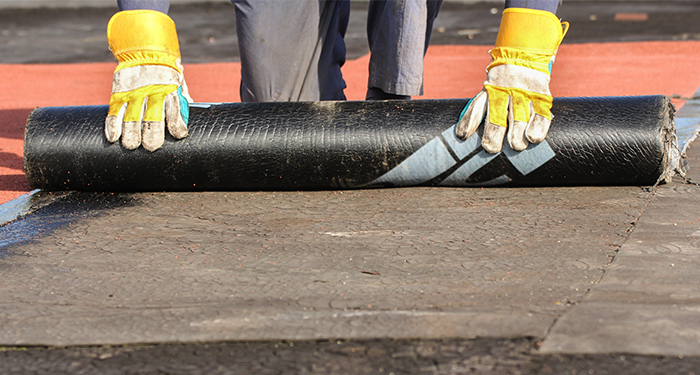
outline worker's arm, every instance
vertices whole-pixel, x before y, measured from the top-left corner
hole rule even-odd
[[[105,124],[105,134],[108,142],[117,142],[120,138],[123,146],[128,149],[136,149],[141,145],[149,151],[154,151],[164,144],[166,126],[173,137],[180,139],[188,136],[187,126],[190,100],[182,71],[178,39],[174,22],[166,14],[170,2],[166,0],[118,0],[120,11],[110,19],[107,31],[108,45],[119,63],[114,73],[108,114]]]
[[[560,0],[509,0],[506,4],[495,46],[490,52],[492,60],[487,69],[487,77],[483,89],[467,105],[461,115],[456,128],[456,136],[465,139],[474,134],[486,115],[482,141],[482,146],[488,153],[500,153],[505,137],[513,150],[524,150],[531,143],[539,143],[545,140],[551,121],[552,96],[549,89],[551,70],[557,50],[568,28],[568,23],[562,23],[551,10],[556,10]],[[532,8],[513,7],[513,5],[527,6]]]

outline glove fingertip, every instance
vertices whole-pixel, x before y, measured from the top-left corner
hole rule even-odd
[[[482,140],[482,146],[484,150],[490,153],[497,153],[501,151],[504,140],[506,133],[506,128],[489,122],[486,125],[484,129],[484,134]]]
[[[488,102],[486,92],[482,91],[469,101],[461,113],[458,122],[455,127],[455,134],[462,139],[466,139],[472,136],[476,131],[478,127],[482,122],[486,114],[486,110]]]
[[[113,143],[117,141],[122,136],[124,119],[128,104],[126,102],[121,105],[116,113],[112,112],[112,103],[110,103],[110,111],[105,121],[105,135],[108,142]],[[113,99],[111,97],[110,101]],[[118,101],[115,105],[117,105]]]
[[[105,124],[105,136],[108,142],[113,143],[117,141],[121,136],[121,124],[118,120],[117,116],[111,115],[106,117]]]
[[[513,150],[518,151],[523,151],[529,146],[529,142],[525,135],[527,123],[519,121],[513,121],[509,126],[507,133],[507,139],[510,146]]]
[[[188,136],[188,129],[186,124],[178,117],[174,123],[168,123],[168,131],[174,138],[178,139],[182,139]]]
[[[466,139],[470,137],[474,132],[473,130],[471,131],[469,124],[468,118],[464,117],[461,117],[456,125],[455,129],[455,133],[459,139]]]
[[[187,137],[188,133],[187,125],[189,118],[189,105],[188,103],[181,94],[181,89],[178,89],[177,94],[173,94],[168,96],[165,101],[165,116],[169,133],[176,139],[181,139]]]
[[[122,139],[122,145],[125,149],[129,150],[133,150],[137,149],[140,145],[141,144],[137,144],[128,140],[126,140]]]
[[[123,123],[122,144],[126,149],[131,150],[137,149],[141,144],[141,122],[128,121]]]
[[[526,137],[530,142],[535,143],[539,143],[543,142],[547,135],[551,124],[551,120],[539,114],[535,114],[532,122],[528,126],[525,132]]]
[[[164,143],[164,123],[161,121],[145,121],[143,124],[142,144],[144,148],[149,151],[154,151],[161,147]]]

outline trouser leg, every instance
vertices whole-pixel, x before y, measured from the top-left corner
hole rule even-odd
[[[428,47],[434,21],[442,4],[442,0],[371,0],[368,16],[367,31],[371,54],[369,69],[368,96],[373,95],[373,89],[378,89],[394,96],[402,96],[423,95],[423,58]]]
[[[345,99],[343,91],[345,84],[340,71],[345,59],[344,37],[349,16],[349,0],[232,0],[236,8],[237,33],[242,66],[241,99],[245,102],[339,100]]]
[[[505,8],[527,8],[531,9],[544,10],[556,14],[558,8],[561,4],[563,0],[506,0],[505,4]]]
[[[117,3],[119,11],[132,10],[138,10],[142,9],[155,10],[167,14],[169,9],[169,0],[117,0]]]

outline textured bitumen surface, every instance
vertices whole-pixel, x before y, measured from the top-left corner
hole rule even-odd
[[[431,188],[305,192],[101,193],[36,193],[30,198],[34,212],[0,227],[0,373],[102,374],[365,373],[579,374],[700,373],[700,276],[697,271],[700,251],[700,187],[679,178],[654,188],[632,186],[505,189],[465,189]],[[666,41],[696,35],[690,24],[678,35],[676,23],[643,29]],[[693,144],[688,148],[689,179],[700,182],[700,148]],[[699,8],[697,3],[685,2],[648,8],[657,9],[692,6],[672,14],[680,21]],[[60,60],[15,47],[23,62]],[[97,31],[102,16],[81,18]],[[689,105],[678,116],[697,117]],[[640,3],[629,3],[627,9],[639,9]]]

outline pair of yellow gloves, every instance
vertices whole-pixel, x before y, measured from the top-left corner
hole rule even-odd
[[[545,139],[551,122],[552,97],[549,88],[551,69],[558,48],[568,28],[568,23],[562,23],[550,12],[519,8],[509,8],[504,11],[495,47],[490,51],[492,61],[488,68],[483,90],[467,104],[459,119],[455,129],[457,136],[464,139],[473,135],[486,116],[482,145],[487,152],[496,153],[500,151],[505,137],[514,150],[524,150],[530,142],[539,143]],[[119,62],[114,74],[108,115],[105,126],[106,139],[111,143],[120,140],[126,149],[136,149],[141,145],[151,152],[163,146],[166,126],[173,137],[180,139],[187,136],[190,99],[182,73],[179,46],[174,22],[162,12],[146,10],[119,11],[109,22],[107,36],[111,50]]]

